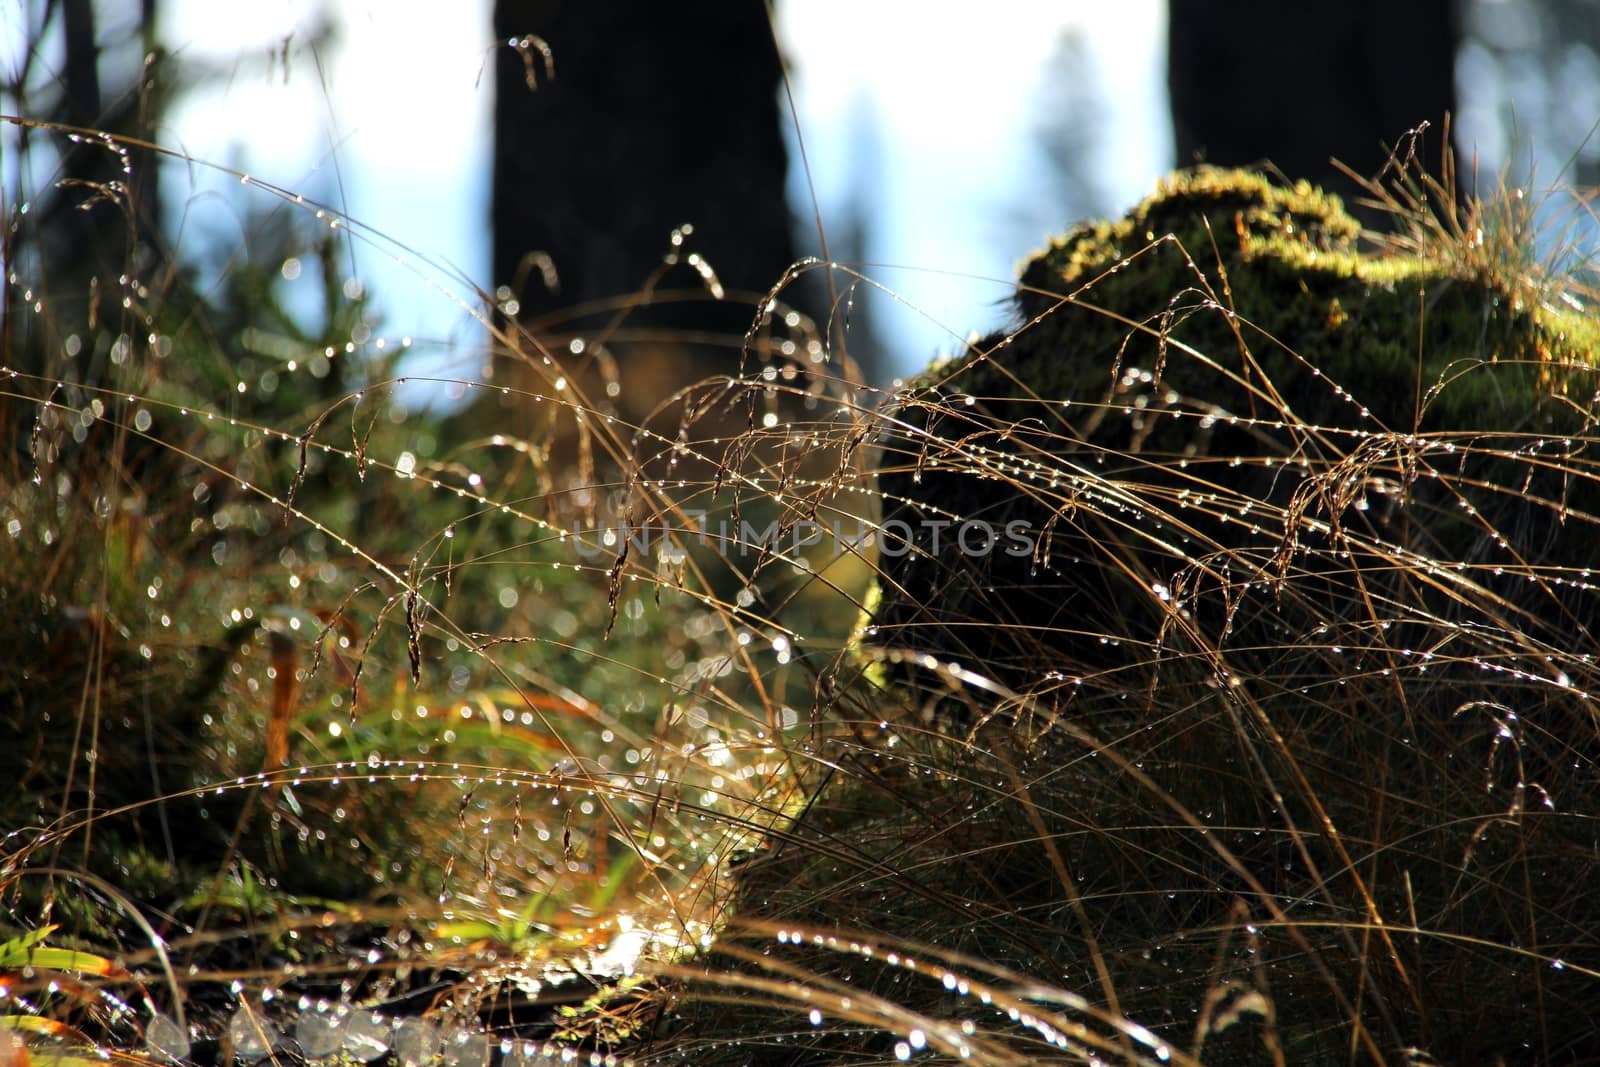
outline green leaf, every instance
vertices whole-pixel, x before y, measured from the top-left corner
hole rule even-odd
[[[47,925],[0,944],[0,968],[15,969],[30,967],[104,976],[120,973],[120,968],[114,962],[94,954],[67,949],[45,947],[42,943],[57,927],[53,925]]]

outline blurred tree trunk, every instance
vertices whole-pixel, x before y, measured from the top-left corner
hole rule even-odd
[[[117,149],[97,139],[74,139],[58,131],[17,127],[11,130],[16,159],[12,173],[21,196],[30,198],[28,225],[8,232],[0,243],[6,273],[25,263],[49,327],[11,285],[6,287],[0,351],[9,363],[44,374],[51,358],[50,331],[86,334],[85,347],[94,350],[97,331],[125,332],[122,277],[137,278],[159,257],[158,157],[136,148]],[[121,4],[81,0],[63,0],[26,11],[35,21],[15,28],[21,61],[0,86],[0,110],[111,135],[150,139],[168,97],[168,86],[159,78],[156,27],[160,0]],[[59,21],[60,51],[50,45],[55,16]],[[49,183],[30,185],[33,174],[50,174]]]
[[[794,259],[785,194],[787,155],[780,124],[781,67],[762,0],[680,5],[648,0],[607,0],[599,5],[547,0],[496,0],[494,26],[499,42],[536,37],[525,50],[502,46],[497,59],[492,206],[494,280],[533,333],[555,339],[601,328],[613,319],[617,308],[594,303],[638,295],[663,264],[673,229],[687,223],[694,225],[681,250],[703,256],[731,297],[724,303],[711,302],[699,275],[688,265],[673,266],[659,279],[657,299],[629,315],[608,346],[621,371],[624,404],[632,392],[653,404],[677,386],[737,367],[738,341],[751,323],[756,302],[731,299],[735,291],[766,293]],[[542,255],[554,269],[554,286],[547,284]],[[553,78],[539,49],[548,44]],[[669,290],[690,291],[683,299],[665,295]]]
[[[65,0],[62,6],[64,41],[64,74],[66,118],[78,125],[91,126],[100,117],[101,101],[98,67],[99,49],[96,39],[96,23],[93,5],[89,0]]]
[[[161,101],[146,65],[155,59],[156,0],[140,0],[135,13],[119,5],[96,4],[91,0],[63,0],[63,94],[51,117],[70,125],[144,139],[152,136]],[[130,149],[125,173],[123,157],[99,145],[66,143],[62,145],[64,175],[69,181],[66,195],[58,204],[66,227],[76,231],[71,247],[105,284],[114,286],[116,276],[130,269],[128,258],[138,240],[159,233],[158,160],[138,150]],[[115,84],[107,93],[101,69],[104,52],[112,53],[116,65],[137,70],[132,84]],[[78,210],[80,204],[101,200],[88,210]]]
[[[1201,160],[1226,166],[1270,162],[1291,179],[1309,179],[1349,198],[1355,187],[1328,162],[1335,157],[1362,175],[1374,175],[1405,132],[1426,121],[1432,124],[1428,142],[1436,160],[1443,117],[1456,111],[1454,69],[1461,33],[1454,0],[1349,0],[1288,8],[1268,0],[1169,0],[1169,84],[1179,166]]]

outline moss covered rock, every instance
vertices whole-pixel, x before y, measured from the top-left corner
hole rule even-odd
[[[1175,175],[1121,221],[1087,224],[1054,241],[1022,269],[1017,325],[928,370],[909,391],[880,468],[887,532],[876,640],[951,658],[1021,685],[1051,674],[1126,670],[1171,647],[1223,660],[1250,642],[1275,646],[1331,621],[1396,621],[1416,614],[1459,621],[1486,610],[1508,626],[1587,634],[1598,602],[1587,582],[1600,494],[1582,469],[1596,409],[1596,323],[1530,280],[1526,243],[1469,230],[1457,241],[1444,229],[1364,250],[1358,226],[1334,198],[1304,184],[1286,188],[1252,173],[1204,168]],[[1001,536],[987,553],[981,529],[959,544],[951,534],[976,521]]]

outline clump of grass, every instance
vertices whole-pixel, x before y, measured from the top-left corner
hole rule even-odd
[[[7,219],[8,319],[0,396],[8,447],[0,519],[4,598],[6,777],[0,881],[14,929],[56,924],[70,942],[142,962],[173,957],[185,982],[151,991],[146,1029],[193,1000],[191,1040],[215,1038],[241,1010],[271,1016],[298,996],[463,1021],[505,1010],[504,973],[537,990],[503,1022],[511,1035],[548,1035],[581,970],[619,976],[640,953],[696,944],[712,923],[719,862],[778,818],[797,778],[781,735],[800,726],[792,633],[766,618],[766,595],[794,596],[755,574],[762,552],[736,553],[702,526],[771,508],[769,474],[788,437],[760,418],[780,391],[802,410],[822,388],[798,377],[766,327],[729,343],[731,361],[746,347],[750,375],[658,405],[668,430],[627,424],[557,367],[540,337],[493,327],[498,355],[525,367],[517,386],[462,383],[486,398],[455,418],[405,410],[396,402],[401,358],[343,275],[344,241],[377,240],[329,207],[243,179],[256,258],[233,262],[208,294],[146,247],[132,253],[122,304],[78,320],[76,290],[56,294],[42,237],[25,214]],[[325,306],[305,325],[279,268],[289,258],[320,270]],[[738,470],[696,427],[713,417],[744,429]],[[124,1046],[129,1030],[103,1021],[76,1033]],[[81,1000],[40,1010],[76,1020]],[[93,211],[137,211],[129,202],[99,201]],[[125,143],[106,136],[93,145],[116,154]]]
[[[1190,1058],[1205,1062],[1580,1060],[1594,1048],[1597,914],[1577,888],[1593,876],[1594,604],[1596,332],[1582,275],[1528,270],[1527,229],[1490,224],[1510,208],[1468,199],[1403,157],[1371,189],[1397,213],[1402,233],[1365,250],[1336,199],[1248,174],[1203,169],[1176,176],[1122,221],[1084,226],[1049,246],[1024,270],[1018,324],[914,382],[887,425],[878,475],[888,530],[911,531],[910,544],[881,558],[881,596],[860,650],[888,688],[839,704],[842,727],[819,754],[837,773],[768,861],[741,879],[740,913],[764,932],[725,947],[746,975],[797,981],[745,1030],[710,1002],[684,1057],[780,1063],[907,1058],[907,1024],[837,1010],[858,989],[908,1008],[923,1042],[939,1026],[1001,1042],[937,1048],[945,1057]],[[1034,537],[1030,553],[963,553],[949,531],[977,520],[996,530],[1016,521]],[[988,964],[1006,968],[1009,991],[1034,1004],[1075,1004],[1069,1018],[996,1006],[972,995]],[[934,963],[932,983],[906,974],[906,954]],[[839,925],[856,951],[812,935]],[[790,922],[803,936],[771,941]]]
[[[1594,324],[1577,277],[1528,269],[1523,231],[1402,159],[1371,187],[1409,227],[1373,251],[1333,198],[1230,171],[1178,175],[1124,220],[1079,228],[1034,258],[1018,292],[1018,322],[876,406],[817,328],[750,293],[751,332],[720,339],[730,372],[630,407],[628,367],[558,357],[608,340],[507,324],[470,292],[503,368],[458,417],[402,410],[392,400],[406,369],[376,356],[380,324],[341,294],[339,241],[386,242],[325,206],[250,182],[241,187],[297,220],[213,297],[131,277],[122,317],[88,324],[39,299],[11,322],[0,411],[10,447],[2,512],[12,750],[35,753],[6,799],[1,880],[12,925],[123,966],[74,979],[121,1002],[44,996],[54,964],[15,984],[33,1032],[68,1046],[255,1049],[310,1015],[399,1041],[388,1019],[421,1015],[408,1040],[451,1065],[623,1054],[646,1062],[1299,1062],[1579,1058],[1593,1042],[1598,915],[1581,890],[1593,870],[1593,484]],[[283,309],[278,262],[317,256],[329,301],[317,330]],[[963,550],[1016,522],[1026,542]],[[91,361],[62,356],[71,332]]]

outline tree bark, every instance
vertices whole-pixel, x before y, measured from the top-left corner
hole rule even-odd
[[[785,194],[787,163],[778,98],[782,70],[761,0],[682,5],[646,0],[608,0],[598,6],[551,0],[497,0],[494,29],[500,42],[535,35],[551,49],[555,76],[550,79],[536,44],[523,52],[503,46],[497,60],[492,203],[495,283],[512,286],[522,317],[634,294],[661,265],[674,227],[693,223],[683,251],[703,255],[727,289],[766,291],[794,259]],[[647,321],[684,328],[745,329],[750,308],[720,309],[697,302],[649,311]],[[698,287],[698,277],[686,266],[664,278],[663,288]],[[530,256],[548,254],[560,288],[548,288]]]
[[[1461,34],[1454,0],[1410,0],[1398,3],[1360,0],[1287,8],[1267,0],[1169,0],[1169,85],[1179,165],[1203,161],[1231,167],[1269,162],[1291,179],[1308,179],[1349,198],[1357,189],[1329,161],[1336,158],[1362,175],[1373,176],[1405,133],[1425,120],[1433,125],[1430,141],[1436,147],[1444,116],[1456,110],[1454,65]]]

